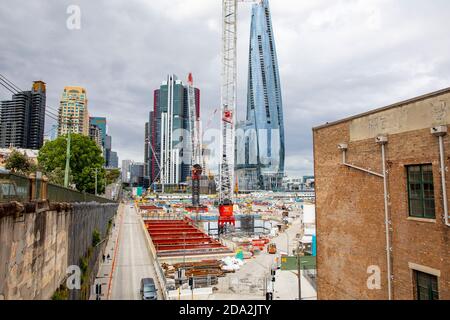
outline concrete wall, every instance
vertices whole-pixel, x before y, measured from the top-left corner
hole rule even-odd
[[[45,202],[38,205],[41,209],[36,209],[36,204],[0,204],[0,299],[49,299],[66,277],[66,270],[69,265],[78,265],[81,258],[92,244],[92,233],[96,228],[104,238],[108,222],[115,214],[117,210],[117,204],[102,204],[90,203],[69,205],[65,204],[49,204]]]
[[[340,143],[348,143],[347,162],[382,174],[381,161],[381,147],[374,142],[376,133],[387,134],[389,141],[386,147],[387,153],[388,189],[390,194],[389,207],[392,223],[393,299],[415,299],[414,271],[418,268],[440,271],[439,290],[441,299],[450,299],[450,228],[443,223],[442,189],[440,179],[438,139],[430,134],[430,125],[449,124],[450,106],[450,94],[446,94],[420,99],[394,109],[371,114],[315,129],[314,134],[314,152],[316,191],[318,299],[387,299],[387,274],[384,208],[383,179],[342,165],[342,152],[336,147]],[[430,163],[433,169],[436,220],[409,218],[406,165]],[[370,290],[367,286],[368,275],[367,268],[372,265],[381,267],[381,290]],[[446,166],[450,166],[450,136],[444,137]],[[450,194],[450,180],[447,174],[447,194]]]

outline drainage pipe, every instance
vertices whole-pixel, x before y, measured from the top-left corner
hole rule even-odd
[[[381,144],[382,158],[383,181],[384,187],[384,196],[385,218],[385,222],[386,244],[386,258],[387,262],[388,280],[388,294],[389,300],[392,300],[392,280],[391,267],[391,263],[390,228],[391,223],[389,215],[388,198],[389,197],[388,193],[387,178],[386,164],[385,147],[385,143]]]
[[[376,138],[376,143],[381,145],[382,170],[382,174],[350,164],[346,162],[346,152],[348,148],[348,144],[339,144],[338,147],[342,151],[343,155],[342,161],[345,166],[377,176],[383,178],[384,199],[385,221],[386,245],[387,276],[388,284],[388,296],[389,300],[392,300],[392,280],[391,257],[391,250],[390,227],[391,223],[389,213],[389,206],[388,199],[389,199],[387,178],[385,145],[387,144],[387,137],[381,136]]]

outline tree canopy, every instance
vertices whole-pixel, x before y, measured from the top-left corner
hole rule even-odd
[[[120,176],[121,172],[120,169],[115,169],[115,168],[113,169],[107,169],[106,172],[106,177],[107,185],[111,184],[117,181]]]
[[[91,193],[95,192],[95,174],[97,169],[97,192],[100,194],[104,192],[105,176],[105,171],[103,167],[104,161],[101,149],[89,137],[77,134],[71,134],[71,145],[70,168],[71,181],[75,186],[77,190]],[[44,172],[50,177],[54,177],[59,183],[63,179],[66,161],[67,136],[59,136],[56,140],[47,142],[40,150],[38,158],[39,165],[43,168]]]
[[[6,161],[5,165],[5,169],[18,172],[28,173],[34,169],[35,167],[33,163],[31,163],[31,162],[27,156],[16,150],[13,150]]]

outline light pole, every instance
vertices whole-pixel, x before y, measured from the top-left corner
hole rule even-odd
[[[68,188],[69,181],[70,161],[70,157],[71,151],[70,153],[71,145],[71,119],[69,119],[68,123],[67,121],[68,127],[68,135],[67,139],[66,156],[65,174],[64,179],[64,187]]]
[[[297,260],[298,278],[298,293],[299,301],[302,300],[301,295],[301,276],[302,278],[301,269],[301,262],[300,255],[301,245],[299,240],[297,250]]]

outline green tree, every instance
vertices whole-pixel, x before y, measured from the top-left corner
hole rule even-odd
[[[71,146],[70,169],[71,180],[79,191],[84,191],[90,193],[95,193],[95,179],[97,170],[97,191],[99,195],[104,192],[105,171],[103,167],[104,161],[101,149],[89,137],[77,134],[71,134]],[[38,160],[39,164],[47,175],[53,177],[55,181],[60,183],[64,176],[64,170],[60,168],[65,168],[66,158],[67,136],[59,136],[56,140],[48,142],[42,147],[39,153]]]
[[[117,180],[120,176],[121,172],[119,169],[107,169],[106,172],[106,179],[107,185],[109,185],[117,181]]]
[[[5,164],[5,168],[8,170],[21,172],[26,173],[31,172],[29,171],[35,167],[34,165],[33,165],[25,154],[23,154],[16,150],[13,150],[7,160]]]
[[[47,177],[48,177],[50,183],[61,185],[64,185],[64,181],[65,173],[63,168],[57,167],[52,171],[47,173]],[[69,183],[70,185],[73,181],[73,175],[71,174],[69,174]]]

